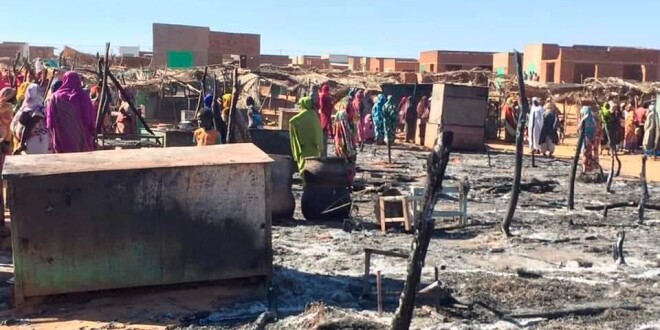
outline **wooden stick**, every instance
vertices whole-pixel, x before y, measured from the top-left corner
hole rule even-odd
[[[640,179],[642,187],[642,194],[638,208],[638,223],[641,225],[644,221],[645,205],[649,197],[648,187],[646,177],[646,166],[647,156],[643,154],[642,159],[642,166],[640,174]]]
[[[414,236],[413,240],[412,249],[408,262],[407,271],[407,275],[403,290],[400,297],[399,304],[392,322],[392,330],[405,330],[409,329],[412,319],[417,291],[417,287],[419,283],[422,269],[434,227],[433,214],[433,210],[440,196],[444,176],[449,160],[450,149],[453,141],[453,132],[449,131],[439,132],[436,144],[427,161],[427,181],[424,199],[424,204],[422,216],[415,220]]]
[[[615,164],[616,146],[613,142],[612,135],[607,128],[607,126],[605,126],[605,131],[609,146],[610,146],[611,158],[611,164],[610,169],[607,180],[606,188],[606,192],[610,193],[612,192],[611,187],[612,185],[615,172],[614,168]]]
[[[525,85],[523,75],[523,69],[522,54],[516,51],[516,59],[518,79],[520,103],[522,108],[520,112],[517,129],[516,146],[516,153],[514,173],[514,181],[512,187],[512,193],[508,208],[508,212],[501,225],[501,230],[507,237],[511,237],[510,226],[516,210],[519,197],[522,173],[523,157],[523,140],[525,123],[529,110],[529,104],[526,96]]]
[[[203,105],[203,100],[205,96],[206,90],[206,80],[208,73],[208,66],[206,66],[204,70],[204,73],[202,77],[201,84],[201,89],[200,93],[198,97],[198,100],[196,108],[195,117],[196,118]]]
[[[585,137],[584,121],[582,121],[578,127],[579,133],[579,137],[577,142],[575,154],[574,155],[569,178],[569,188],[567,204],[569,210],[573,210],[575,205],[574,202],[575,188],[575,184],[577,169],[581,152]]]
[[[21,56],[20,52],[17,52],[14,60],[12,64],[12,69],[11,73],[12,73],[10,81],[10,86],[15,89],[17,88],[17,69],[18,63],[20,60]]]
[[[631,201],[629,202],[619,202],[603,205],[596,205],[586,206],[584,210],[594,211],[598,211],[607,209],[610,210],[615,208],[630,207],[638,207],[640,203]],[[645,209],[656,210],[660,210],[660,205],[650,204],[646,203],[644,206]]]
[[[234,131],[236,126],[236,116],[239,115],[236,110],[238,98],[240,93],[238,79],[238,69],[234,68],[233,74],[232,79],[233,77],[233,87],[231,104],[228,118],[228,122],[227,143],[236,143],[237,137]]]
[[[152,135],[156,135],[150,128],[142,116],[137,110],[132,100],[121,85],[114,76],[110,70],[108,70],[108,78],[110,78],[112,82],[123,97],[129,105],[130,108],[140,121],[144,127],[146,131]]]
[[[95,136],[100,132],[102,127],[105,114],[106,107],[109,100],[107,96],[108,91],[107,80],[108,82],[109,64],[108,62],[109,58],[110,44],[108,41],[105,46],[105,56],[102,60],[100,57],[98,62],[99,68],[99,72],[102,76],[101,84],[101,94],[97,97],[99,97],[99,106],[97,110],[96,129]]]
[[[560,310],[546,311],[536,311],[508,314],[503,317],[506,318],[535,318],[556,319],[571,316],[588,316],[601,314],[610,309],[636,310],[640,310],[641,306],[633,305],[587,305],[589,306],[574,307]]]

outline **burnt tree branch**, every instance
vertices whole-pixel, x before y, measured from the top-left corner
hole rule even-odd
[[[575,195],[575,184],[577,169],[581,152],[585,138],[584,121],[582,121],[578,127],[579,135],[574,156],[573,158],[569,180],[569,188],[567,204],[569,210],[573,210],[575,205],[574,197]]]
[[[403,290],[400,299],[399,304],[392,322],[392,329],[397,330],[405,330],[409,329],[412,319],[415,303],[416,294],[430,239],[434,229],[433,210],[440,197],[444,175],[449,161],[450,150],[453,140],[453,132],[442,132],[436,142],[434,149],[430,154],[427,161],[427,181],[424,200],[422,216],[415,220],[414,234],[411,253],[408,262],[407,275]]]
[[[520,102],[522,109],[519,115],[516,140],[516,153],[514,173],[514,180],[512,186],[512,193],[508,208],[508,212],[501,225],[501,230],[507,237],[511,237],[510,226],[514,216],[519,197],[522,174],[523,152],[523,140],[525,123],[529,110],[529,104],[526,96],[523,72],[522,54],[516,51],[516,59]]]
[[[644,220],[645,208],[645,204],[647,203],[649,196],[648,187],[646,177],[646,167],[647,157],[645,154],[642,158],[642,165],[640,174],[640,178],[642,189],[642,195],[640,199],[640,202],[638,206],[638,223],[643,225]]]

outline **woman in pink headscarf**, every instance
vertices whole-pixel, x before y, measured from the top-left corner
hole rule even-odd
[[[63,75],[61,87],[54,93],[46,108],[46,125],[51,134],[53,150],[57,153],[62,153],[94,151],[94,137],[96,117],[96,113],[93,108],[90,97],[82,88],[82,82],[80,77],[76,72],[70,71]]]
[[[357,123],[358,143],[361,149],[362,149],[366,140],[365,131],[365,117],[367,114],[363,103],[364,95],[364,90],[358,90],[352,102],[353,108],[357,115],[356,117]]]

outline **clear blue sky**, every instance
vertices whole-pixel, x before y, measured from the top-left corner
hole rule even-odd
[[[86,51],[100,51],[107,40],[115,47],[140,45],[143,50],[152,50],[152,22],[207,26],[218,31],[257,33],[262,35],[262,53],[292,55],[329,53],[372,56],[405,57],[418,57],[421,50],[443,49],[460,50],[508,51],[514,48],[521,49],[527,44],[545,42],[565,45],[580,44],[660,48],[660,0],[552,0],[357,0],[238,0],[231,3],[225,0],[121,0],[99,1],[95,0],[52,2],[40,0],[0,0],[2,11],[0,19],[0,41],[24,41],[33,44],[60,47],[67,45]]]

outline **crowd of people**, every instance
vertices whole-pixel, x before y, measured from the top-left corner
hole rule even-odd
[[[583,156],[583,171],[588,172],[599,168],[598,157],[606,150],[610,152],[613,147],[628,154],[632,154],[640,152],[653,152],[656,140],[660,134],[660,117],[656,109],[656,105],[650,102],[642,103],[638,108],[631,104],[608,101],[601,106],[587,105],[583,106],[579,113],[579,129],[584,130],[585,136],[582,150]],[[526,137],[531,152],[547,156],[554,156],[555,146],[559,143],[562,127],[561,114],[553,102],[547,102],[544,106],[539,98],[532,98],[530,106],[530,112],[526,122],[527,126]],[[515,140],[517,126],[521,109],[518,100],[509,97],[503,107],[504,118],[505,140],[511,142]]]
[[[300,172],[304,169],[306,157],[327,157],[327,141],[332,140],[336,156],[344,158],[349,165],[351,179],[354,174],[357,153],[363,149],[365,144],[372,143],[379,145],[394,145],[397,131],[404,132],[406,142],[414,143],[416,132],[419,132],[419,141],[423,146],[425,133],[430,111],[430,102],[427,96],[422,96],[419,102],[415,102],[414,98],[409,96],[403,97],[397,106],[391,95],[378,94],[375,98],[367,90],[351,89],[346,97],[340,103],[340,109],[335,113],[335,108],[330,95],[330,86],[323,85],[319,94],[315,95],[314,90],[310,96],[302,98],[298,104],[301,111],[289,121],[292,154]]]

